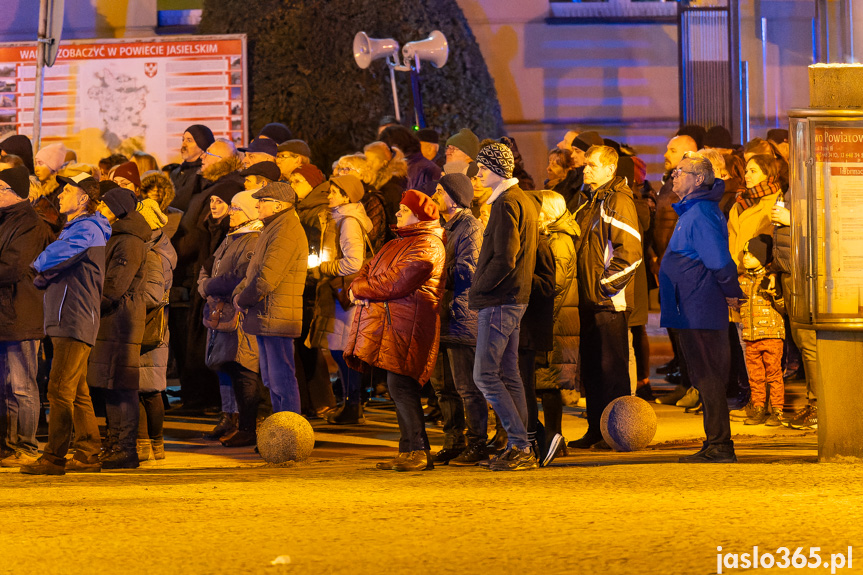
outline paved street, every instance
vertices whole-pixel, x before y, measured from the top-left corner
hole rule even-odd
[[[475,468],[439,467],[432,472],[403,473],[374,471],[374,463],[395,453],[398,434],[393,410],[377,401],[366,411],[367,425],[341,428],[315,422],[317,445],[309,461],[288,467],[267,466],[250,448],[229,449],[200,439],[216,419],[168,416],[166,434],[167,460],[146,463],[138,470],[58,477],[29,477],[12,470],[0,470],[1,574],[200,573],[717,573],[717,545],[727,553],[767,552],[779,548],[820,547],[823,558],[855,546],[854,571],[863,571],[863,467],[816,463],[816,433],[732,423],[740,464],[712,466],[680,465],[676,458],[700,447],[701,419],[675,407],[655,405],[660,428],[651,447],[636,453],[581,452],[556,460],[551,468],[519,473],[495,473]],[[578,439],[587,427],[579,409],[566,408],[563,431],[569,439]],[[443,442],[440,427],[427,428],[435,449]],[[795,383],[787,390],[791,398],[800,398],[803,384]],[[663,361],[662,341],[655,339],[655,362]],[[288,556],[290,564],[270,565],[279,556]]]

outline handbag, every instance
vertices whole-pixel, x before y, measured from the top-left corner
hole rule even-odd
[[[166,306],[168,305],[169,293],[166,292],[160,305],[148,311],[146,315],[144,331],[141,344],[141,354],[154,350],[160,346],[164,340],[167,329],[167,321]]]
[[[239,327],[239,323],[240,315],[233,306],[232,303],[209,296],[205,304],[203,314],[203,323],[205,327],[214,331],[223,332],[235,332]]]

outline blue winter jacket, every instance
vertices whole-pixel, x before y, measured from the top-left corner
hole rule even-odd
[[[683,200],[672,205],[679,217],[659,271],[661,315],[661,326],[665,328],[727,330],[729,321],[727,298],[744,298],[738,282],[737,270],[730,254],[726,220],[718,205],[724,191],[724,181],[717,179],[711,188],[694,191]]]
[[[44,304],[45,331],[48,336],[73,338],[91,346],[95,344],[100,322],[100,310],[105,270],[105,250],[107,242],[111,235],[111,226],[103,215],[98,213],[77,217],[65,225],[58,239],[52,243],[37,257],[32,266],[39,274],[34,283],[39,287],[45,287]]]

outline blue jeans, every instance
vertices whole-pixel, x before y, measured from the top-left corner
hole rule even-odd
[[[264,385],[270,392],[271,400],[274,413],[285,411],[289,411],[299,414],[301,410],[299,391],[294,362],[294,338],[277,336],[256,336],[258,344],[261,375]]]
[[[526,432],[527,408],[523,383],[520,375],[518,361],[518,350],[520,322],[527,306],[523,304],[488,307],[479,311],[478,318],[478,331],[474,369],[474,382],[494,409],[508,435],[508,447],[515,447],[524,450],[530,447]]]
[[[446,351],[454,384],[463,406],[464,419],[467,427],[467,443],[486,443],[487,437],[488,409],[485,398],[474,382],[473,371],[476,353],[474,347],[462,345],[447,346]]]
[[[218,371],[217,374],[219,382],[219,388],[221,400],[221,411],[229,414],[238,413],[238,408],[236,396],[233,387],[231,376],[224,371]]]
[[[36,437],[39,416],[40,400],[37,382],[37,356],[40,343],[37,339],[17,342],[0,342],[0,421],[4,421],[3,429],[7,432],[0,440],[0,446],[13,450],[36,456],[38,448]]]
[[[343,351],[339,350],[330,350],[330,354],[339,367],[340,378],[342,385],[344,402],[348,405],[358,405],[361,401],[361,386],[362,374],[348,367],[343,356]]]

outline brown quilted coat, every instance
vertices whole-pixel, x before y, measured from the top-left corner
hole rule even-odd
[[[445,248],[442,239],[443,231],[438,221],[418,223],[396,230],[398,237],[386,243],[352,283],[351,290],[356,298],[370,300],[370,306],[357,308],[344,356],[349,366],[359,370],[369,365],[415,378],[421,383],[428,381],[438,354],[440,322],[439,307],[443,292],[442,276],[445,260]]]

